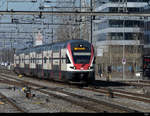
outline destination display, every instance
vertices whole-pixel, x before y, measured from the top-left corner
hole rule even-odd
[[[74,50],[86,50],[86,48],[84,47],[80,48],[82,47],[75,47]]]

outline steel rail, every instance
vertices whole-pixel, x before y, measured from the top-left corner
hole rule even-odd
[[[52,93],[44,90],[31,87],[30,88],[43,93],[51,95],[54,97],[56,97],[70,102],[77,105],[84,107],[86,109],[91,110],[92,108],[92,111],[99,112],[109,112],[107,111],[111,112],[109,111],[113,112],[117,110],[117,111],[126,112],[138,112],[138,111],[127,108],[122,106],[109,103],[108,103],[104,101],[94,99],[84,96],[79,95],[72,93],[60,90],[57,90],[57,89],[44,86],[36,84],[32,82],[28,82],[23,80],[19,80],[21,81],[25,84],[23,85],[27,85],[30,86],[28,85],[32,86],[31,85],[40,88],[38,87],[42,88],[40,87],[44,88],[44,87],[48,90],[62,92],[60,93],[66,94],[70,96],[75,97],[82,99],[84,99],[80,101],[76,100],[75,101],[71,100],[65,96],[65,97],[58,95]],[[102,110],[101,108],[105,108],[104,107],[108,110]],[[90,104],[93,104],[94,102],[95,106],[91,106]],[[99,108],[100,107],[94,107],[97,106],[102,106]],[[6,76],[10,78],[12,77],[8,76]],[[14,82],[17,83],[19,82]],[[17,78],[16,80],[18,80]],[[87,102],[88,100],[88,104]]]
[[[123,98],[127,98],[140,101],[147,103],[150,103],[150,101],[149,96],[144,95],[136,93],[126,92],[128,91],[116,90],[115,89],[113,90],[114,89],[111,90],[114,96],[123,97]],[[109,89],[105,88],[94,89],[93,85],[92,87],[91,85],[90,88],[87,88],[83,87],[83,89],[90,91],[99,92],[105,94],[109,94]],[[44,86],[35,84],[35,83],[24,81],[26,85],[27,84],[31,84],[35,86],[44,87],[46,86]],[[10,76],[1,74],[2,75],[10,78]],[[78,86],[70,85],[73,87],[77,87]],[[16,79],[18,81],[21,79]],[[60,83],[64,85],[66,84],[62,83]]]
[[[0,92],[0,96],[8,101],[8,103],[9,103],[19,111],[22,113],[24,113],[28,112],[19,107],[16,103],[6,96]]]
[[[127,81],[129,80],[125,80],[123,81],[117,81],[115,82],[119,82],[130,85],[135,86],[148,87],[150,87],[150,81],[138,80],[133,80]]]
[[[0,82],[8,84],[20,86],[24,85],[29,86],[30,85],[30,89],[41,92],[42,93],[52,96],[55,98],[61,99],[74,104],[82,107],[91,111],[98,112],[105,112],[107,111],[100,109],[102,108],[96,107],[93,105],[91,105],[91,106],[84,101],[85,102],[81,101],[83,102],[76,100],[70,100],[72,99],[65,97],[67,96],[62,96],[52,93],[50,93],[50,92],[39,89],[37,89],[33,87],[31,87],[31,84],[33,86],[37,86],[36,84],[30,82],[20,83],[15,81],[11,81],[6,79],[2,80],[0,80]],[[51,88],[51,91],[56,91],[56,89]],[[42,87],[44,86],[39,86],[39,84],[38,87]],[[24,80],[19,80],[22,81]],[[79,97],[82,98],[84,97]]]
[[[133,86],[146,87],[150,87],[150,80],[120,80],[116,81],[112,81],[115,82],[119,82],[125,84],[132,85]]]
[[[101,93],[106,94],[112,94],[114,95],[112,96],[127,98],[134,100],[141,101],[146,103],[150,103],[150,98],[149,100],[150,97],[149,96],[141,95],[143,94],[133,93],[129,92],[120,90],[111,89],[111,92],[112,93],[110,93],[109,89],[110,91],[110,89],[102,88],[97,89],[91,88],[85,88],[83,89],[88,90]]]
[[[65,97],[63,97],[61,96],[62,99],[65,99],[67,101],[73,102],[73,103],[83,107],[90,110],[93,109],[93,111],[100,112],[110,112],[110,109],[112,113],[114,111],[112,110],[119,112],[117,111],[126,112],[137,112],[139,111],[129,109],[129,108],[124,107],[110,103],[107,103],[107,102],[94,99],[84,96],[78,95],[76,94],[63,91],[58,90],[57,91],[64,93],[65,94],[69,95],[73,97],[77,97],[77,98],[81,99],[81,101],[73,101]],[[48,92],[43,90],[38,90],[41,92],[46,94],[53,95],[52,94]],[[56,97],[60,98],[60,96],[58,96],[55,94],[53,94],[54,97]],[[84,100],[88,101],[87,103],[81,102],[82,101]],[[102,109],[105,108],[106,108],[106,110]],[[94,107],[94,106],[98,106],[98,107]],[[51,90],[50,88],[46,88],[49,89]],[[56,91],[57,90],[55,90],[52,91]],[[90,102],[94,102],[94,104],[93,103]],[[92,104],[94,105],[92,106],[91,104]],[[98,108],[99,106],[101,108]]]
[[[124,82],[124,83],[135,86],[148,87],[150,87],[150,83],[140,82],[141,83],[129,82]]]

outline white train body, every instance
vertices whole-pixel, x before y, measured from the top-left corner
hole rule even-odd
[[[94,67],[94,50],[92,45],[88,42],[84,40],[70,40],[70,41],[45,45],[38,46],[31,48],[24,49],[18,50],[14,56],[15,69],[14,67],[15,72],[30,76],[35,76],[40,78],[44,78],[56,80],[65,81],[72,81],[76,82],[85,81],[89,82],[95,80]]]

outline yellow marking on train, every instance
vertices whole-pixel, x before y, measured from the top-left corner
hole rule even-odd
[[[74,48],[74,50],[85,50],[85,48]]]

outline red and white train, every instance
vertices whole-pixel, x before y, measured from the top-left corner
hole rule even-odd
[[[94,49],[92,44],[87,41],[77,39],[79,40],[70,40],[65,42],[61,42],[50,44],[37,46],[35,47],[17,50],[14,56],[14,71],[20,74],[37,77],[45,79],[51,79],[59,81],[70,82],[92,82],[95,80],[94,61]]]

